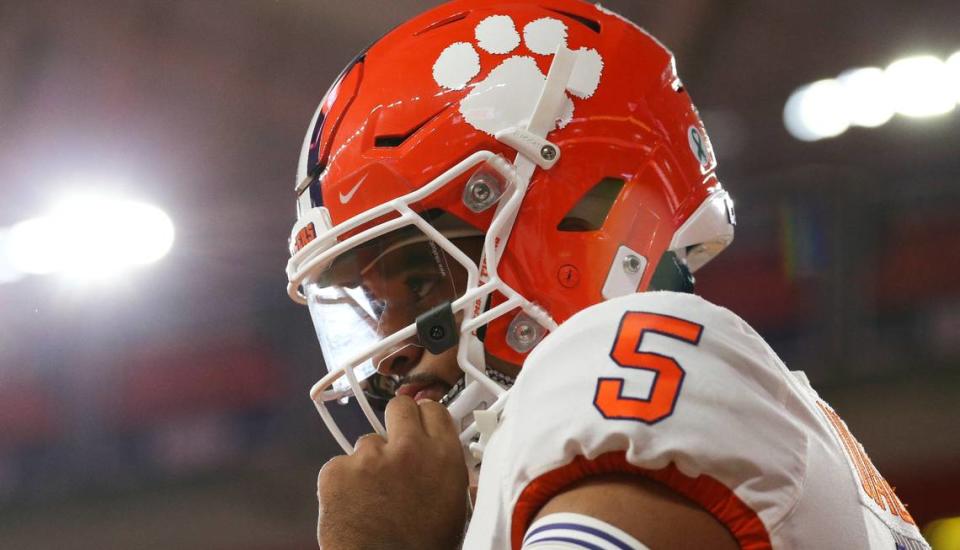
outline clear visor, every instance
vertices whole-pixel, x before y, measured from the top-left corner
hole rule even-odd
[[[303,289],[322,350],[326,368],[331,373],[344,371],[352,366],[355,375],[368,396],[384,402],[391,397],[401,376],[425,351],[415,332],[403,337],[400,332],[416,323],[418,317],[442,305],[455,302],[465,294],[468,284],[468,265],[474,269],[483,243],[482,234],[474,230],[445,231],[446,243],[436,243],[415,226],[407,226],[358,246],[340,255],[328,266],[311,275]],[[325,400],[352,395],[349,379],[341,375],[325,394]]]

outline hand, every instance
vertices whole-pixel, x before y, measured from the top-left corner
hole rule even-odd
[[[400,396],[391,400],[386,408],[385,421],[389,439],[373,434],[360,438],[352,455],[334,457],[321,469],[318,481],[319,516],[318,539],[323,550],[386,550],[390,549],[451,550],[458,548],[466,520],[467,470],[455,425],[446,408],[435,402],[426,400],[416,403],[410,397]]]

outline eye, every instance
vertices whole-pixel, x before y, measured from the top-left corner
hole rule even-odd
[[[436,277],[429,277],[414,275],[416,276],[411,276],[406,279],[406,285],[417,301],[424,299],[433,291],[438,281]]]

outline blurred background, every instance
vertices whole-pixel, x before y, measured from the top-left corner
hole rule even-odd
[[[286,243],[294,218],[294,172],[304,132],[318,101],[344,65],[380,34],[436,2],[421,0],[137,0],[0,0],[0,548],[289,549],[314,548],[316,470],[336,451],[306,395],[321,372],[321,358],[307,313],[285,296]],[[960,5],[955,0],[766,2],[758,0],[608,0],[605,5],[635,20],[674,50],[684,82],[700,108],[719,156],[721,179],[736,199],[740,225],[734,246],[698,275],[700,294],[743,315],[793,369],[803,369],[850,426],[938,549],[960,548],[960,492],[960,76]],[[115,248],[131,241],[143,246],[137,257],[118,255]],[[37,254],[41,244],[60,255]],[[70,258],[68,272],[56,258]]]

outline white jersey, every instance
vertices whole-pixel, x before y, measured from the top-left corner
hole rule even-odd
[[[578,313],[542,342],[528,358],[484,452],[477,501],[464,546],[467,550],[516,549],[540,507],[569,485],[587,476],[610,472],[630,472],[657,480],[701,505],[728,528],[744,549],[929,549],[906,510],[837,415],[818,396],[801,373],[791,373],[757,333],[739,317],[696,296],[665,292],[648,292],[617,298]]]

